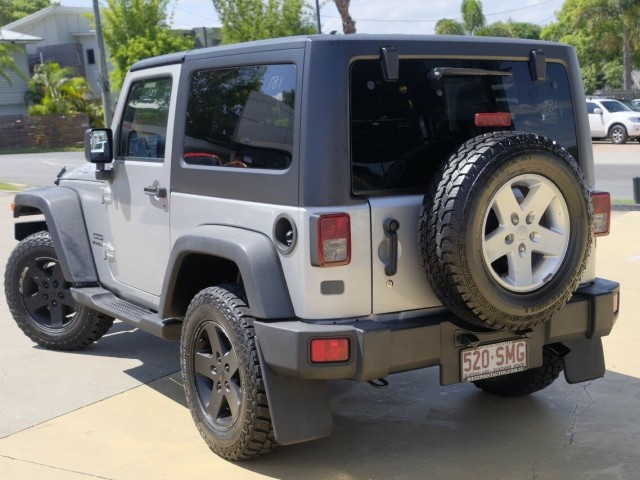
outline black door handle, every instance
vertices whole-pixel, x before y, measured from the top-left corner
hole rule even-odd
[[[397,232],[400,226],[398,221],[394,219],[386,219],[383,226],[385,234],[389,240],[388,262],[385,266],[385,274],[388,276],[393,276],[397,273],[398,257],[398,237]]]

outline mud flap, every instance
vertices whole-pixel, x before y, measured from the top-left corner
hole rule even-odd
[[[605,372],[605,363],[601,337],[590,339],[566,340],[561,342],[572,351],[563,357],[564,363],[564,373],[567,382],[573,384],[587,381],[603,377]]]
[[[258,342],[257,347],[263,379],[265,385],[275,437],[278,443],[284,445],[299,443],[329,436],[333,429],[333,418],[330,410],[329,397],[326,381],[322,380],[304,380],[275,374],[268,368]]]

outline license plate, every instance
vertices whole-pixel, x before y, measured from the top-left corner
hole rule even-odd
[[[480,346],[467,349],[461,351],[461,380],[469,382],[517,372],[527,369],[527,341],[523,339],[514,340]]]

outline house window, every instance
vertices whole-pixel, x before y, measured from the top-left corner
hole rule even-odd
[[[87,49],[87,62],[89,65],[93,65],[96,63],[95,60],[95,56],[94,49]]]

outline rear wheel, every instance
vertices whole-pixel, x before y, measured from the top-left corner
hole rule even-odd
[[[628,137],[628,133],[625,127],[618,124],[611,127],[609,135],[613,144],[626,144]]]
[[[254,336],[253,321],[239,288],[235,284],[227,287],[213,287],[203,290],[192,300],[185,317],[181,342],[181,366],[186,398],[195,423],[202,437],[213,451],[222,457],[231,460],[247,459],[271,451],[277,447],[275,440]]]
[[[527,395],[541,390],[551,385],[559,376],[563,369],[563,362],[561,357],[553,352],[546,347],[543,352],[543,365],[539,367],[503,376],[472,382],[479,388],[489,394],[506,397]]]
[[[82,348],[101,338],[109,329],[113,322],[113,318],[105,316],[85,306],[78,305],[72,297],[69,283],[65,281],[49,232],[39,232],[28,237],[20,242],[9,258],[5,275],[5,290],[8,306],[17,324],[28,337],[38,344],[46,348],[56,350],[72,350]]]

